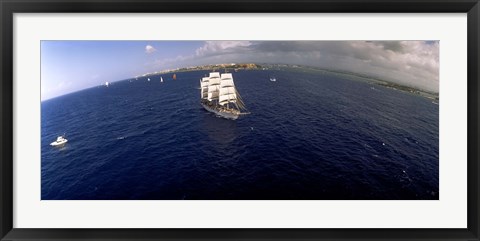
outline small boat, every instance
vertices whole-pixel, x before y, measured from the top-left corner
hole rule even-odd
[[[173,78],[172,76],[173,80],[176,80],[176,74],[173,74]]]
[[[276,78],[274,77],[270,77],[270,81],[275,82],[276,80]]]
[[[150,81],[150,78],[148,78],[148,81]]]
[[[62,136],[58,136],[56,141],[55,141],[49,144],[52,146],[62,146],[69,141],[64,137],[64,135]]]
[[[160,81],[161,81],[162,84],[163,82],[163,78],[162,76]]]
[[[109,82],[105,82],[105,86],[108,87],[109,86]]]

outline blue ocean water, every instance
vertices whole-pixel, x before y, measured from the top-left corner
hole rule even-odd
[[[171,75],[161,75],[165,82],[160,84],[160,76],[115,82],[108,87],[99,86],[42,102],[41,117],[42,149],[41,158],[41,199],[46,200],[70,199],[75,200],[177,200],[184,199],[207,200],[382,200],[439,199],[439,163],[438,158],[439,136],[439,108],[427,98],[358,80],[352,77],[324,72],[284,70],[274,72],[277,82],[272,82],[267,78],[272,72],[251,70],[233,73],[237,88],[251,114],[234,121],[216,117],[200,106],[199,80],[207,71],[177,73],[177,80],[172,80]],[[49,143],[64,133],[69,141],[63,148],[50,147]]]

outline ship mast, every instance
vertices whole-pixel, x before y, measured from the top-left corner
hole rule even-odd
[[[235,88],[232,75],[231,73],[223,73],[225,74],[221,74],[220,90],[219,97],[219,104],[225,106],[226,104],[228,109],[229,107],[229,103],[234,103],[236,100]]]
[[[207,99],[210,101],[219,101],[219,97],[220,81],[220,73],[218,72],[213,72],[209,74],[208,87],[208,95]]]
[[[220,91],[219,98],[219,103],[222,105],[227,105],[228,109],[231,102],[239,111],[245,110],[246,112],[246,108],[242,99],[240,95],[236,89],[233,79],[233,77],[231,73],[225,73],[221,75]]]
[[[200,79],[201,92],[201,99],[208,99],[208,89],[209,81],[209,77],[202,77],[204,78]]]

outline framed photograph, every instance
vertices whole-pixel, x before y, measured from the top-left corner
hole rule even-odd
[[[1,123],[0,240],[142,240],[298,240],[305,239],[328,240],[479,240],[478,90],[479,0],[455,1],[306,1],[146,1],[7,1],[1,0]]]

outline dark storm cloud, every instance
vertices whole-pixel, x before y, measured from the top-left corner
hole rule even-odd
[[[400,41],[374,41],[376,42],[371,42],[379,46],[383,46],[381,47],[385,50],[390,50],[394,52],[404,53],[403,52],[404,48]]]
[[[439,41],[305,41],[207,41],[204,46],[198,49],[194,55],[181,58],[182,60],[192,65],[201,64],[235,62],[280,63],[306,65],[365,74],[397,83],[416,87],[431,91],[438,91],[439,69]]]

